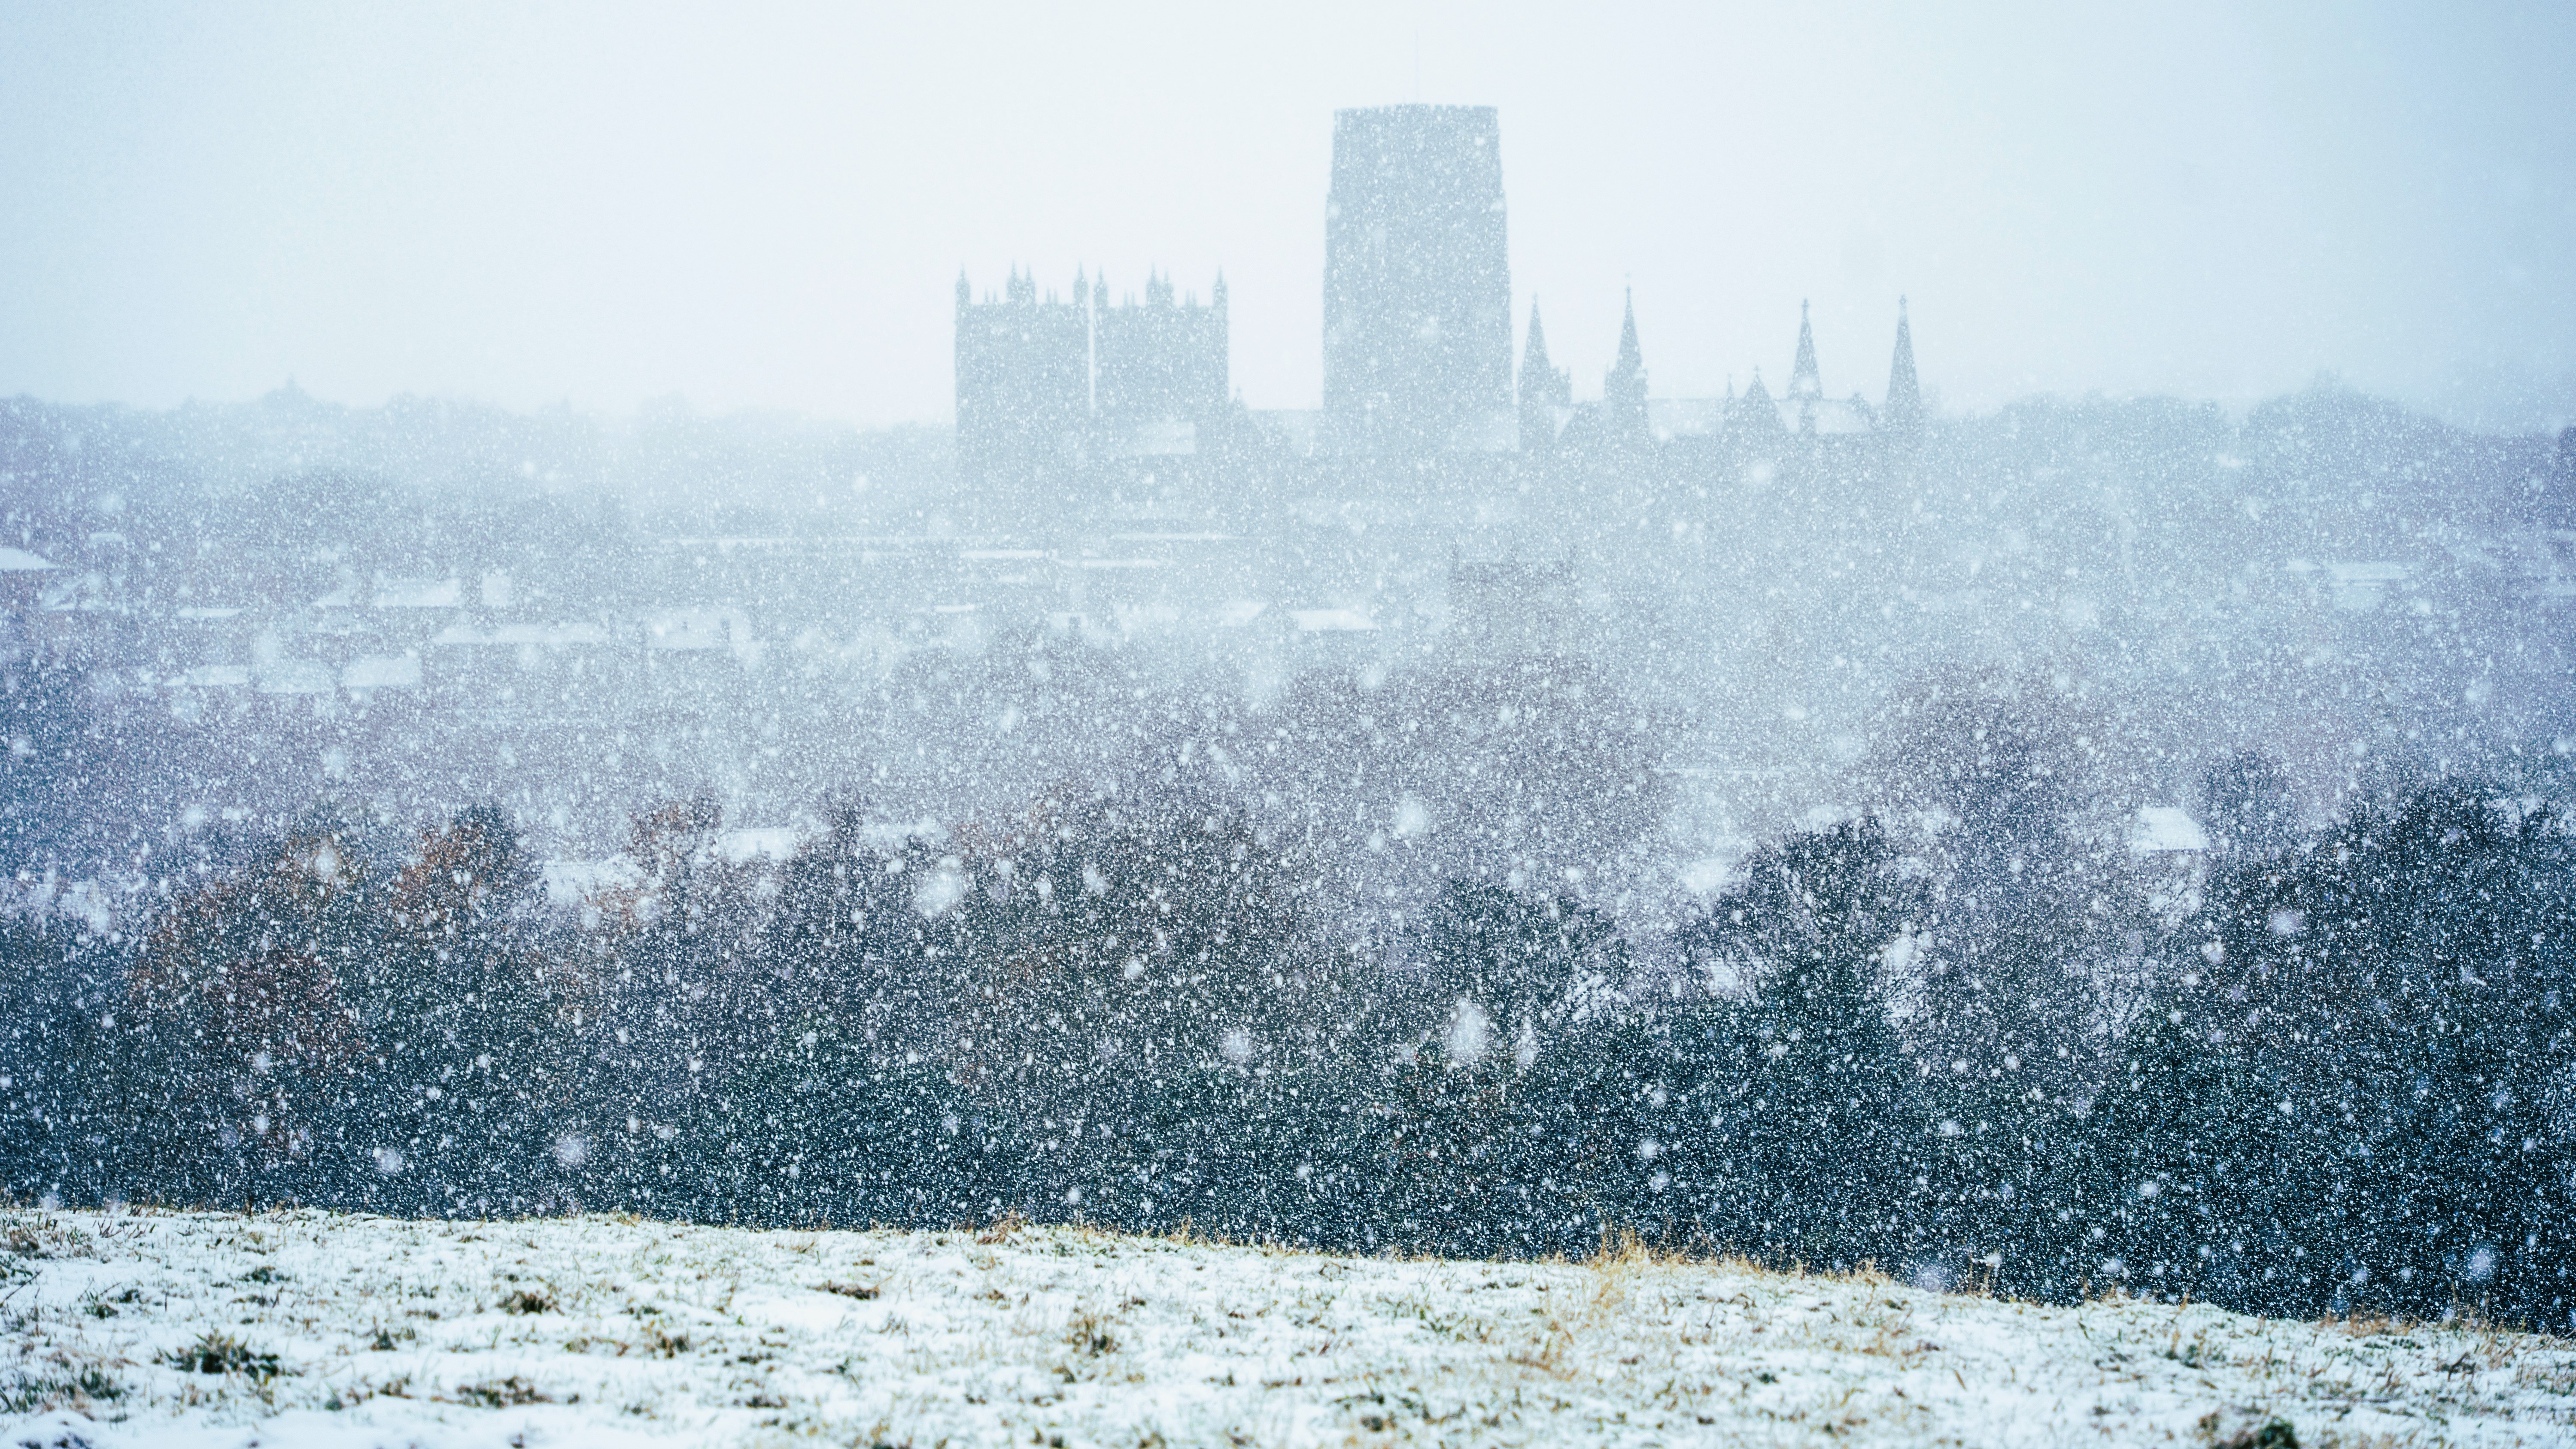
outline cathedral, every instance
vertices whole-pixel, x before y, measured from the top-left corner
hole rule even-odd
[[[1077,269],[1070,295],[1060,299],[1014,267],[1001,296],[977,298],[962,272],[957,283],[955,348],[958,463],[965,482],[997,489],[1034,487],[1069,498],[1085,476],[1133,473],[1155,460],[1191,459],[1199,476],[1233,451],[1353,465],[1517,458],[1531,467],[1649,458],[1685,472],[1761,452],[1882,450],[1911,440],[1926,422],[1904,300],[1899,298],[1889,379],[1881,401],[1827,395],[1804,302],[1788,382],[1776,397],[1759,374],[1719,399],[1651,396],[1633,294],[1598,401],[1576,402],[1570,372],[1553,365],[1537,301],[1531,301],[1516,378],[1498,112],[1493,108],[1413,104],[1337,111],[1325,219],[1321,410],[1247,412],[1230,394],[1226,286],[1220,273],[1205,305],[1158,273],[1113,305],[1106,281]]]

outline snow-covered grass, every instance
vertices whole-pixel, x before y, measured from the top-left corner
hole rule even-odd
[[[2060,1308],[1925,1291],[1870,1274],[1818,1278],[1618,1251],[1583,1264],[1349,1258],[1047,1227],[949,1231],[751,1231],[605,1218],[511,1222],[403,1221],[316,1213],[0,1212],[0,1394],[7,1398],[1,1444],[140,1446],[783,1444],[1121,1445],[1864,1443],[2274,1445],[2285,1422],[2302,1445],[2576,1443],[2576,1344],[2471,1326],[2283,1322],[2132,1300]]]

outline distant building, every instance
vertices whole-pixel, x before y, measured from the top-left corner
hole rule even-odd
[[[1785,432],[1780,404],[1768,393],[1758,366],[1746,391],[1740,396],[1729,393],[1727,411],[1729,432],[1754,441],[1761,441]]]
[[[1491,659],[1563,652],[1578,605],[1576,569],[1570,559],[1554,563],[1525,563],[1515,560],[1469,562],[1453,554],[1448,573],[1448,630],[1454,649]]]
[[[1105,278],[1094,281],[1093,310],[1094,404],[1101,449],[1112,456],[1193,453],[1212,438],[1230,403],[1226,284],[1219,273],[1209,303],[1203,307],[1195,297],[1177,299],[1170,279],[1149,273],[1144,299],[1111,306]]]
[[[977,302],[963,271],[956,284],[956,434],[960,474],[970,483],[1020,482],[1070,468],[1078,458],[1091,411],[1090,324],[1087,289],[1078,274],[1073,302],[1040,297],[1035,280],[1013,269],[1002,298]]]
[[[1078,269],[1071,301],[1060,301],[1014,268],[1002,297],[977,301],[964,274],[958,279],[955,341],[957,442],[960,473],[971,484],[1023,484],[1070,476],[1089,458],[1196,453],[1216,438],[1230,403],[1229,346],[1225,282],[1218,276],[1209,303],[1177,296],[1168,277],[1149,275],[1144,299],[1111,304],[1105,278],[1087,281]]]
[[[1616,352],[1598,401],[1574,402],[1570,373],[1553,364],[1535,300],[1515,385],[1506,215],[1495,108],[1412,104],[1336,111],[1326,220],[1321,409],[1314,411],[1243,411],[1230,393],[1227,284],[1219,274],[1205,306],[1158,273],[1113,305],[1107,281],[1077,271],[1071,296],[1061,301],[1014,267],[1002,296],[977,299],[963,273],[957,281],[956,404],[959,471],[968,485],[1068,497],[1087,470],[1095,502],[1136,484],[1148,499],[1177,476],[1220,487],[1309,462],[1326,477],[1353,459],[1425,460],[1434,455],[1522,453],[1637,478],[1729,477],[1750,458],[1814,458],[1855,449],[1898,456],[1926,423],[1905,304],[1901,298],[1885,403],[1827,396],[1805,301],[1785,391],[1774,396],[1757,370],[1747,390],[1700,398],[1651,397],[1633,296],[1626,300]],[[1154,460],[1241,450],[1224,468],[1169,470]],[[1440,475],[1457,479],[1520,463],[1456,459]]]
[[[58,567],[40,555],[20,548],[0,546],[0,611],[31,613],[37,608],[42,588],[52,574],[60,572]]]
[[[1493,107],[1413,105],[1337,111],[1326,223],[1322,400],[1330,449],[1347,453],[1414,455],[1456,449],[1507,450],[1513,433],[1510,296],[1497,112]]]
[[[1800,324],[1790,381],[1779,405],[1782,426],[1802,436],[1874,432],[1879,424],[1875,411],[1856,393],[1847,400],[1832,400],[1824,394],[1807,302],[1802,299]],[[1899,350],[1904,370],[1910,376],[1910,340],[1903,323],[1900,304]]]
[[[1724,398],[1650,397],[1632,294],[1625,303],[1615,363],[1605,372],[1601,400],[1572,406],[1563,377],[1550,366],[1533,307],[1530,346],[1523,365],[1520,418],[1523,451],[1624,459],[1653,450],[1687,470],[1691,458],[1777,453],[1800,440],[1837,439],[1836,447],[1896,441],[1920,432],[1924,413],[1902,298],[1886,409],[1874,407],[1857,393],[1841,400],[1825,395],[1808,308],[1803,304],[1790,379],[1785,394],[1772,395],[1757,368],[1748,387],[1739,393],[1731,382]]]

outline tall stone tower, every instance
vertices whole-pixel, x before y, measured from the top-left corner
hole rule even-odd
[[[1513,424],[1510,294],[1497,113],[1495,108],[1412,104],[1337,111],[1326,225],[1323,394],[1327,438],[1337,451],[1405,456],[1458,448],[1508,447]]]

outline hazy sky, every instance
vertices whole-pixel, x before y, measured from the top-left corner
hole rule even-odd
[[[292,375],[316,395],[362,404],[406,391],[615,409],[676,392],[704,410],[782,406],[865,423],[948,417],[953,278],[995,286],[1015,259],[1061,290],[1081,262],[1134,289],[1154,265],[1200,293],[1221,266],[1231,287],[1235,384],[1253,407],[1313,407],[1318,396],[1322,219],[1333,108],[1419,99],[1500,106],[1515,295],[1541,297],[1556,358],[1596,397],[1630,283],[1657,395],[1697,395],[1788,370],[1800,297],[1812,298],[1827,390],[1881,392],[1899,292],[1910,295],[1924,378],[1950,408],[1982,408],[2033,391],[2175,392],[2239,403],[2300,386],[2320,371],[2466,419],[2535,428],[2576,414],[2576,4],[2102,5],[1438,5],[1127,6],[147,5],[13,1],[0,27],[0,394],[157,404],[254,396]]]

